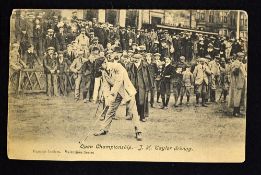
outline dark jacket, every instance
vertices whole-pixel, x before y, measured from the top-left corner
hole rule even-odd
[[[130,66],[128,70],[129,77],[131,81],[138,93],[136,95],[137,104],[141,105],[146,104],[144,105],[148,105],[148,100],[147,96],[149,91],[153,88],[152,80],[150,74],[148,66],[145,62],[142,61],[139,67],[137,68],[134,63],[130,64]],[[143,115],[145,114],[141,114],[139,115]]]
[[[100,57],[102,58],[97,58],[94,62],[94,74],[95,78],[101,77],[102,75],[101,68],[101,64],[102,66],[103,60],[105,58]]]
[[[67,36],[64,32],[62,36],[62,33],[57,33],[56,36],[59,46],[59,48],[61,51],[66,50],[66,46]]]
[[[56,37],[54,36],[52,37],[46,36],[46,38],[45,38],[43,46],[45,51],[46,51],[48,47],[54,47],[55,49],[55,51],[59,51],[60,49],[58,41]]]
[[[128,71],[128,73],[129,77],[135,88],[140,90],[141,87],[145,88],[142,90],[148,91],[152,88],[153,84],[152,76],[150,74],[149,68],[147,63],[141,61],[139,68],[136,68],[135,64],[134,63],[130,64]],[[137,76],[135,68],[136,69],[138,70],[138,73],[142,74],[141,77],[143,77],[143,84],[139,84],[137,80]]]
[[[60,64],[59,59],[57,59],[57,70],[59,70],[58,76],[59,75],[66,75],[68,70],[69,69],[68,64],[66,59],[63,59],[63,60]]]
[[[150,74],[152,82],[152,84],[154,84],[156,76],[157,76],[158,69],[156,63],[152,63],[148,64]]]
[[[50,55],[47,54],[44,58],[43,61],[44,72],[45,74],[49,74],[51,73],[50,70],[56,70],[57,68],[57,59],[55,58],[51,58]],[[55,57],[54,55],[51,57]]]
[[[94,71],[94,63],[93,63],[89,61],[88,61],[84,63],[82,67],[83,77],[85,78],[89,78],[87,79],[91,78],[92,75]]]
[[[43,28],[41,24],[40,27],[41,28],[36,28],[36,26],[34,26],[33,35],[33,36],[35,40],[35,41],[39,41],[38,40],[43,38]]]
[[[186,65],[186,63],[178,62],[177,64],[173,65],[173,69],[171,79],[172,77],[172,82],[174,86],[177,85],[182,85],[182,76],[183,78],[182,72],[185,71]],[[179,73],[177,73],[178,68],[179,69],[182,71]]]
[[[28,51],[26,52],[24,57],[26,57],[24,59],[26,64],[30,69],[34,68],[36,63],[39,63],[36,53],[29,53]]]
[[[162,68],[161,77],[163,78],[161,79],[163,82],[166,81],[170,82],[174,69],[174,67],[170,64],[166,66],[165,63]]]

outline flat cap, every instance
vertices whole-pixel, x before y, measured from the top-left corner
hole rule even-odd
[[[142,57],[142,55],[140,54],[134,54],[133,57],[137,59],[141,59]]]
[[[206,59],[204,58],[198,58],[197,61],[202,62],[206,62]]]
[[[244,53],[243,52],[239,52],[238,51],[237,56],[242,57],[244,56]]]
[[[79,56],[80,55],[83,55],[85,53],[81,50],[77,52]]]
[[[146,50],[146,46],[145,45],[141,45],[140,47],[139,45],[139,50],[141,51],[145,51]]]
[[[55,48],[53,47],[48,47],[47,50],[55,50]]]
[[[93,41],[97,41],[98,39],[98,37],[95,37],[91,40]]]
[[[54,32],[54,30],[53,29],[49,29],[46,31],[50,32]]]
[[[64,52],[63,51],[59,51],[56,53],[60,54],[64,54]]]
[[[210,59],[211,59],[211,56],[210,55],[206,55],[205,58]]]
[[[213,47],[213,45],[214,44],[210,43],[209,42],[208,47]]]
[[[220,58],[220,54],[216,54],[215,57],[216,58]]]

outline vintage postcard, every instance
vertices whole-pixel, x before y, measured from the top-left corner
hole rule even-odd
[[[142,161],[165,162],[245,162],[247,78],[248,28],[248,14],[243,10],[194,10],[136,9],[14,9],[10,19],[9,91],[8,100],[8,157],[12,159],[33,160],[104,161]]]

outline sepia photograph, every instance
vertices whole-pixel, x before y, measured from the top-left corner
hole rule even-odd
[[[240,163],[245,161],[247,96],[248,18],[247,12],[240,10],[203,10],[187,9],[181,10],[159,9],[14,9],[10,18],[9,75],[8,94],[8,121],[7,150],[9,159],[32,160],[98,161],[135,161],[158,162],[233,162]]]

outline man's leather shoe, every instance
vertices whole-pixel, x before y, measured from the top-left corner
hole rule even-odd
[[[142,141],[142,133],[141,132],[137,132],[136,135],[137,142],[138,141]]]
[[[106,135],[108,133],[106,131],[102,130],[99,131],[95,133],[94,132],[94,136]]]
[[[127,120],[132,120],[132,117],[131,116],[127,116],[126,119]]]
[[[143,122],[146,122],[147,120],[145,118],[140,120]]]
[[[204,107],[208,107],[205,103],[201,105]]]

